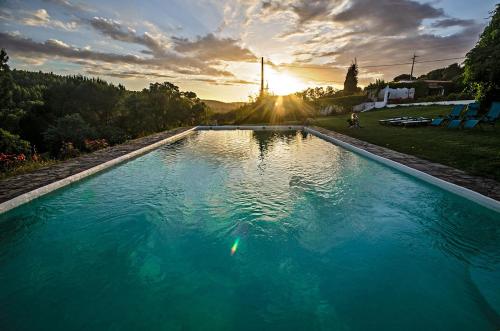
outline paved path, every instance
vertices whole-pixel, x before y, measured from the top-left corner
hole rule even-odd
[[[98,165],[129,153],[157,142],[189,129],[190,128],[177,128],[177,129],[166,131],[140,138],[118,145],[62,162],[56,164],[48,167],[39,169],[29,173],[8,178],[0,181],[0,203],[14,198],[20,195],[86,170]]]
[[[427,161],[411,155],[405,154],[360,140],[332,131],[319,127],[311,127],[315,130],[365,150],[372,153],[386,158],[426,173],[449,182],[472,190],[496,200],[500,202],[500,183],[494,180],[471,175],[457,169],[440,164]]]

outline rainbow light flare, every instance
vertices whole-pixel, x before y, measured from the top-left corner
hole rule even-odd
[[[233,244],[231,248],[231,256],[233,256],[235,254],[238,247],[238,246],[240,239],[238,236]]]

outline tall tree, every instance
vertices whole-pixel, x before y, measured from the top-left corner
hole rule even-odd
[[[344,94],[347,95],[353,94],[357,92],[358,88],[357,86],[358,82],[358,67],[356,63],[353,63],[349,68],[347,72],[344,84]]]
[[[9,66],[7,63],[9,59],[5,50],[1,48],[0,53],[0,112],[11,107],[12,105],[12,97],[13,83],[11,75]]]
[[[481,103],[481,107],[484,109],[488,108],[492,101],[496,101],[500,100],[500,4],[497,4],[489,24],[483,31],[477,44],[472,50],[468,52],[465,62],[465,81],[472,89],[476,93],[476,97]]]

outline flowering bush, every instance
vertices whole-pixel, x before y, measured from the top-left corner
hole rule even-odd
[[[10,154],[0,153],[0,169],[1,171],[5,171],[13,168],[26,161],[26,157],[23,153],[19,154]]]
[[[97,139],[93,140],[89,139],[85,139],[84,143],[85,149],[91,152],[99,150],[105,148],[109,147],[109,145],[106,139]]]
[[[18,136],[0,128],[0,153],[11,155],[21,155],[19,154],[29,155],[31,151],[31,147],[28,141],[23,140]]]
[[[59,158],[62,159],[66,159],[78,156],[80,153],[80,151],[75,147],[74,147],[73,143],[69,142],[63,142],[61,147],[59,151]]]

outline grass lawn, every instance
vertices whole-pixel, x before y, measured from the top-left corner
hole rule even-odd
[[[347,121],[350,115],[338,115],[314,119],[313,124],[375,144],[408,154],[463,170],[468,173],[494,179],[500,182],[500,122],[494,129],[490,126],[483,126],[484,130],[477,128],[471,130],[457,129],[448,129],[444,127],[426,127],[408,128],[385,126],[379,124],[377,120],[403,116],[419,116],[431,118],[448,114],[452,106],[427,106],[423,107],[406,107],[378,110],[360,114],[361,129],[349,129]]]

